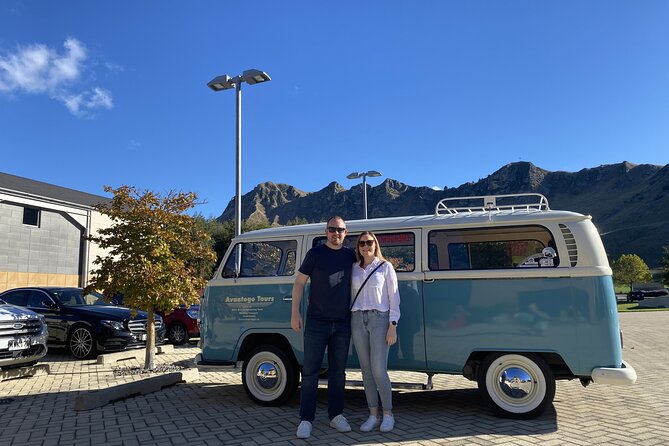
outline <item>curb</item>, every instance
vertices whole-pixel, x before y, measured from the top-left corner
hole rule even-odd
[[[32,377],[36,375],[50,374],[50,368],[48,364],[39,364],[32,366],[27,366],[11,369],[4,370],[0,371],[0,382],[8,380],[28,377]]]
[[[77,396],[74,403],[74,410],[78,411],[94,409],[115,401],[138,395],[144,395],[155,392],[178,383],[196,380],[199,376],[198,370],[193,368],[152,377],[129,383],[105,389],[83,393]]]
[[[146,354],[146,348],[126,350],[118,352],[99,355],[97,357],[97,364],[102,365],[106,365],[123,360],[134,359],[140,360],[144,358]],[[156,354],[174,353],[174,346],[171,344],[156,346]]]

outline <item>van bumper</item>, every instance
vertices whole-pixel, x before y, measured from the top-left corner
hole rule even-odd
[[[632,385],[636,382],[637,376],[636,372],[632,366],[623,360],[622,366],[619,368],[614,368],[606,367],[596,368],[592,370],[591,376],[594,382],[598,384],[613,385]]]

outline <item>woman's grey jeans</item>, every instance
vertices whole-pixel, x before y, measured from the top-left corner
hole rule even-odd
[[[363,378],[363,384],[369,409],[379,407],[379,397],[380,395],[383,410],[392,410],[392,389],[387,370],[387,364],[389,348],[386,341],[386,337],[389,325],[389,312],[382,312],[374,310],[366,311],[353,311],[351,320],[352,338],[358,356]]]

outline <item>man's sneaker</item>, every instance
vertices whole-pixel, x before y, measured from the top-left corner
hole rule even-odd
[[[380,421],[379,417],[370,415],[366,421],[360,426],[360,431],[365,432],[369,432],[379,426],[380,422]]]
[[[344,416],[340,414],[341,415],[338,415],[330,421],[330,426],[334,428],[339,432],[350,432],[351,428],[349,424]]]
[[[394,417],[391,415],[383,415],[383,420],[380,426],[380,431],[383,432],[389,432],[393,430],[394,426]]]
[[[310,437],[312,429],[312,425],[310,421],[302,420],[297,429],[296,436],[303,439],[308,438]]]

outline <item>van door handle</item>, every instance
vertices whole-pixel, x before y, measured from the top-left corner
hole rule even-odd
[[[434,279],[423,279],[423,282],[426,283],[432,283],[436,280]]]
[[[285,296],[281,299],[286,302],[291,301],[292,303],[292,296]]]

